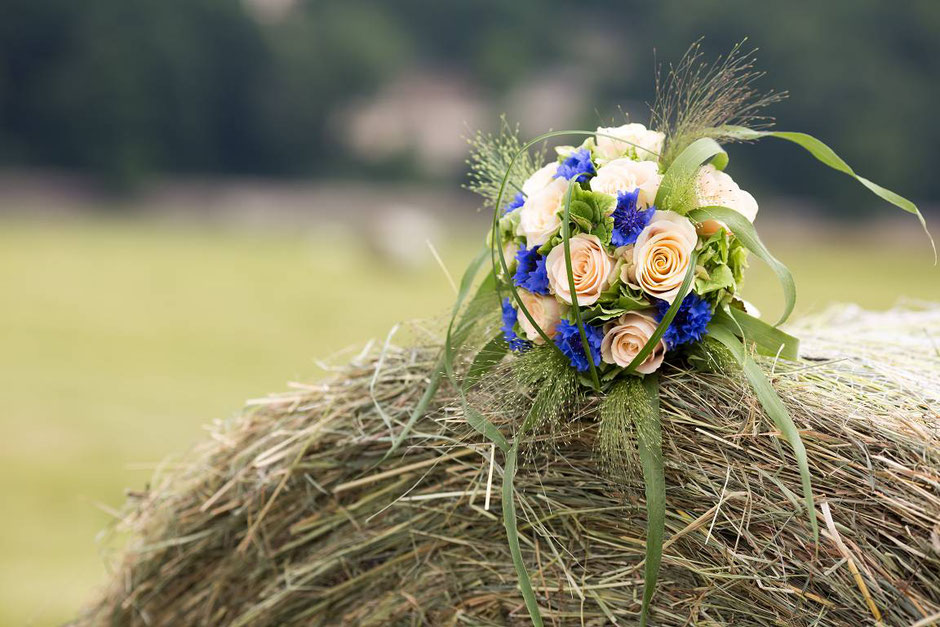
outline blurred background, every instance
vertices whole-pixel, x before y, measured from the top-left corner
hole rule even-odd
[[[792,93],[772,110],[780,129],[808,131],[830,144],[860,172],[916,201],[936,228],[940,190],[940,3],[930,0],[889,3],[872,0],[679,2],[428,0],[0,0],[0,475],[0,625],[55,624],[70,617],[104,579],[108,555],[95,539],[121,505],[125,488],[141,489],[158,462],[198,440],[206,423],[235,414],[246,399],[325,375],[318,358],[341,362],[402,320],[444,313],[454,295],[428,244],[437,250],[448,272],[457,275],[479,245],[485,221],[475,198],[463,190],[467,134],[494,127],[503,111],[530,137],[549,128],[592,128],[624,117],[647,123],[656,63],[674,61],[700,36],[708,57],[723,53],[747,35],[768,75],[761,86]],[[793,146],[768,142],[734,147],[729,172],[760,200],[759,232],[796,275],[802,314],[841,300],[884,309],[901,298],[940,298],[940,276],[916,220],[870,195],[847,177],[825,170]],[[780,309],[776,281],[755,261],[744,294],[771,315]]]

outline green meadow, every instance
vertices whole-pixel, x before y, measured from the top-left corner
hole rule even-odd
[[[69,618],[105,578],[107,556],[100,553],[96,538],[122,503],[125,488],[142,489],[155,465],[169,454],[178,454],[202,437],[204,424],[234,415],[246,399],[283,389],[288,381],[322,378],[321,358],[336,362],[355,354],[370,338],[382,342],[394,322],[443,314],[453,299],[452,286],[428,250],[425,262],[409,268],[390,263],[346,232],[319,234],[308,230],[259,232],[114,219],[58,220],[6,220],[0,226],[0,485],[4,503],[0,526],[0,625],[54,624]],[[818,311],[833,302],[854,302],[870,308],[888,308],[902,298],[927,299],[940,297],[940,274],[914,220],[909,220],[908,238],[879,242],[873,234],[816,233],[802,242],[788,235],[762,232],[771,248],[794,271],[799,291],[797,314]],[[744,293],[770,317],[779,310],[780,293],[772,274],[754,260]],[[446,267],[457,277],[477,247],[473,240],[445,238],[434,243]]]

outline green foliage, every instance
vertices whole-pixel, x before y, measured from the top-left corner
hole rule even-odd
[[[727,305],[738,291],[743,278],[744,270],[747,266],[747,250],[738,239],[724,229],[720,229],[703,241],[699,252],[694,291],[714,304]]]
[[[602,244],[608,246],[611,240],[613,225],[613,219],[610,215],[617,201],[609,195],[582,189],[579,185],[572,185],[571,191],[569,227],[571,236],[583,233],[595,235],[600,239]],[[546,254],[553,248],[564,241],[561,232],[549,240],[538,250],[542,254]],[[563,219],[565,209],[560,209],[559,214]]]

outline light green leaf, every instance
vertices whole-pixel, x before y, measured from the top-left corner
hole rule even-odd
[[[695,283],[695,290],[698,294],[703,295],[722,289],[735,287],[735,282],[732,271],[727,265],[721,264],[712,267],[708,272],[708,276],[704,278],[696,278]]]
[[[765,137],[773,137],[786,140],[798,145],[806,150],[819,161],[829,167],[852,177],[877,196],[907,212],[916,216],[929,239],[933,250],[935,264],[937,260],[937,253],[935,243],[927,228],[924,217],[914,203],[896,193],[881,186],[858,174],[840,157],[827,145],[813,136],[800,132],[778,131],[760,131],[738,126],[726,126],[715,130],[722,137],[747,141],[755,140]]]
[[[750,357],[744,344],[731,332],[721,325],[709,325],[707,335],[718,341],[726,347],[740,365],[753,390],[764,410],[790,445],[797,462],[801,480],[804,499],[814,538],[818,542],[818,527],[806,451],[797,429],[785,406],[757,363]]]
[[[506,455],[502,488],[502,506],[503,520],[507,535],[513,564],[517,574],[518,584],[534,627],[542,627],[543,623],[538,605],[522,555],[518,533],[514,496],[513,484],[516,470],[518,451],[518,442],[512,446]]]
[[[647,511],[646,554],[644,572],[644,587],[640,623],[641,627],[647,625],[651,602],[656,587],[662,556],[665,516],[665,484],[661,438],[661,419],[659,405],[658,377],[654,374],[643,378],[643,386],[647,400],[647,411],[636,411],[634,418],[637,434],[637,447],[643,470]]]
[[[716,206],[709,206],[692,210],[687,217],[696,222],[703,222],[711,219],[720,221],[727,225],[741,243],[749,250],[766,263],[777,276],[784,291],[785,303],[784,311],[776,325],[781,324],[787,320],[793,309],[796,299],[796,287],[792,275],[787,267],[773,256],[760,239],[752,223],[739,213],[729,208]]]
[[[739,337],[743,337],[748,342],[753,342],[760,353],[769,356],[792,360],[798,359],[799,345],[799,339],[788,334],[739,309],[729,308],[727,312],[718,310],[713,319],[713,323],[722,326]]]

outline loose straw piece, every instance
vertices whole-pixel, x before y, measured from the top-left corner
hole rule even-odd
[[[865,600],[872,615],[877,623],[881,624],[882,618],[881,614],[870,594],[867,586],[857,567],[854,559],[848,548],[842,540],[838,532],[827,501],[822,501],[820,506],[828,529],[835,544],[846,560],[849,569],[852,574],[861,593]]]

